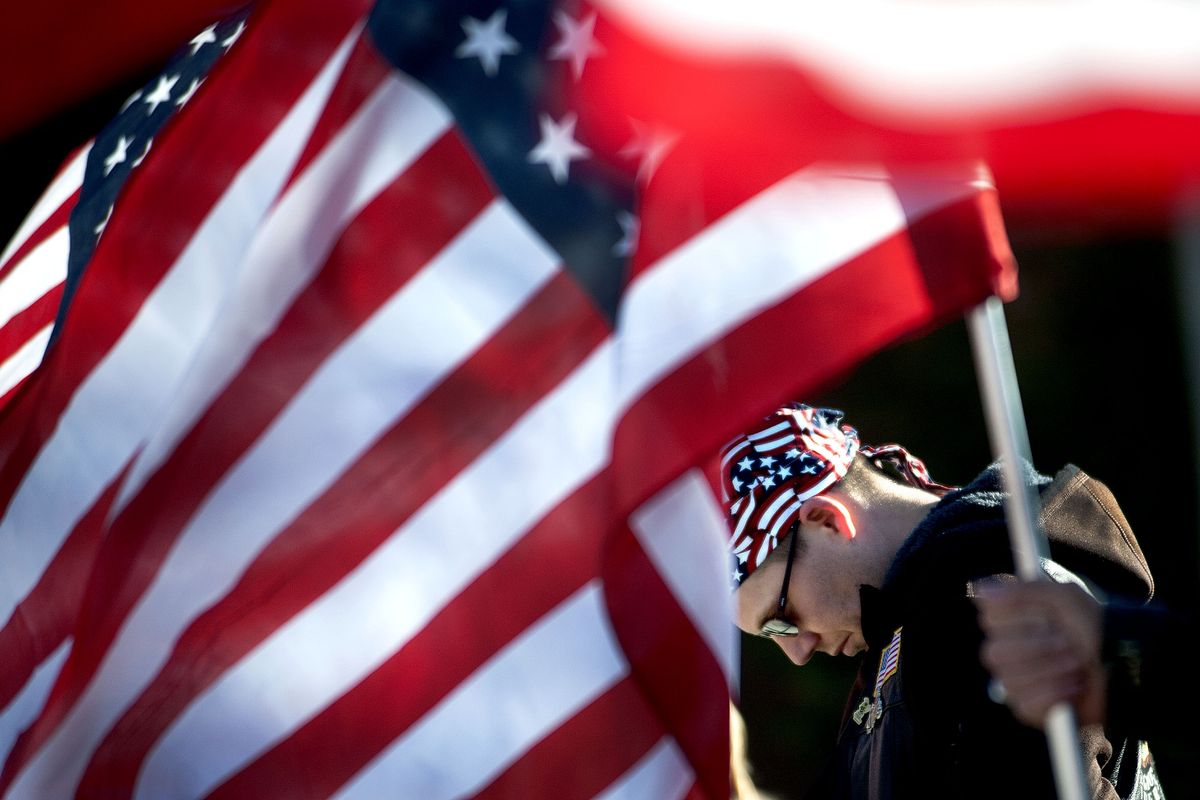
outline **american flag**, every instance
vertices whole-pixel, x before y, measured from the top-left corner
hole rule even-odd
[[[895,337],[938,321],[1011,281],[1011,266],[990,187],[977,172],[902,177],[877,169],[790,165],[735,203],[677,191],[688,170],[659,145],[627,148],[629,173],[604,165],[563,90],[604,56],[603,30],[586,7],[552,9],[538,4],[282,0],[259,7],[121,187],[52,346],[0,418],[0,760],[0,795],[11,797],[723,797],[727,792],[728,687],[734,675],[722,514],[694,465],[779,400],[828,380]],[[113,154],[95,144],[74,176]],[[162,92],[174,103],[186,88],[181,80]]]

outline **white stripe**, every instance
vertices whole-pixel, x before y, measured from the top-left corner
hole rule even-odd
[[[335,587],[279,629],[198,698],[165,735],[147,760],[143,779],[157,787],[184,763],[196,765],[193,787],[214,786],[348,691],[413,637],[447,604],[542,518],[608,462],[612,431],[613,368],[611,346],[603,346],[535,406],[486,452],[452,480],[367,559]],[[511,486],[514,474],[537,491],[496,491],[497,486]],[[197,766],[192,743],[206,742],[205,762]],[[246,723],[231,729],[229,716],[239,710]],[[307,665],[303,671],[293,668],[299,658]],[[339,646],[328,648],[329,636],[334,636]]]
[[[177,380],[206,333],[216,309],[214,299],[199,291],[234,267],[291,170],[358,32],[353,32],[281,124],[238,175],[116,345],[84,381],[64,411],[59,424],[30,467],[0,522],[0,620],[7,619],[16,605],[28,593],[72,529],[145,440]],[[173,316],[162,314],[164,308],[176,309]]]
[[[506,203],[497,200],[323,364],[258,441],[221,481],[180,536],[155,579],[126,622],[89,687],[57,731],[16,782],[21,789],[45,795],[70,794],[87,759],[106,730],[135,699],[169,655],[171,646],[188,622],[224,595],[272,537],[336,480],[387,428],[502,325],[541,286],[556,273],[556,258]],[[308,642],[325,650],[329,639]]]
[[[620,779],[595,798],[595,800],[673,800],[684,797],[695,781],[695,776],[673,739],[664,737],[657,745]]]
[[[775,449],[796,439],[795,434],[790,433],[786,436],[763,443],[759,443],[755,444],[755,450],[759,452],[768,452]]]
[[[82,184],[88,154],[92,145],[90,141],[61,171],[46,189],[9,243],[0,257],[0,268],[6,263],[17,249],[56,211],[61,207]]]
[[[758,526],[760,530],[765,529],[770,523],[770,521],[782,505],[795,496],[795,491],[791,488],[787,488],[776,497],[772,502],[764,511],[760,518]]]
[[[537,623],[456,688],[447,698],[401,736],[334,796],[342,800],[392,797],[448,800],[476,793],[533,746],[627,674],[627,664],[609,628],[603,594],[598,583],[590,583]]]
[[[755,495],[751,493],[744,496],[749,498],[749,502],[745,510],[740,517],[731,537],[732,540],[737,540],[743,533],[745,528],[755,509],[756,505]]]
[[[791,505],[781,514],[772,527],[769,534],[772,539],[778,541],[782,531],[782,527],[790,521],[791,515],[801,507],[802,502],[798,501]]]
[[[728,530],[723,517],[701,472],[694,469],[687,472],[640,507],[630,518],[631,527],[648,556],[714,655],[729,682],[737,675],[737,642],[732,595],[728,590],[729,557],[725,546]]]
[[[791,426],[791,422],[785,421],[773,426],[767,429],[747,436],[748,441],[755,442],[768,436],[785,431],[790,430]]]
[[[141,487],[150,473],[163,462],[185,433],[246,362],[257,345],[270,333],[298,294],[311,281],[346,225],[441,135],[451,123],[447,111],[427,91],[393,71],[386,80],[276,204],[249,248],[238,276],[222,285],[217,280],[210,292],[227,296],[220,314],[154,436],[135,463],[114,504],[114,516]]]
[[[631,283],[622,311],[621,404],[623,409],[676,366],[714,340],[908,225],[906,221],[979,191],[967,181],[930,180],[928,192],[910,192],[907,181],[920,182],[916,176],[906,180],[903,206],[887,176],[874,171],[814,165],[796,172],[743,204],[663,258]]]
[[[27,308],[65,280],[67,273],[69,242],[69,230],[64,226],[56,231],[33,249],[0,282],[0,327],[4,326],[15,316]]]
[[[1072,0],[1021,2],[975,0],[969,3],[868,1],[841,4],[799,4],[785,0],[751,0],[737,4],[686,0],[604,0],[604,5],[649,36],[707,57],[784,58],[816,80],[861,119],[896,127],[921,129],[964,120],[993,125],[1014,123],[1013,114],[1022,114],[1021,123],[1083,115],[1104,107],[1148,108],[1177,113],[1193,106],[1200,93],[1200,9],[1185,0],[1141,0],[1135,13],[1123,2],[1082,3]]]
[[[12,355],[0,365],[0,395],[5,394],[35,370],[40,364],[47,348],[52,331],[53,323],[49,323],[36,333]]]
[[[0,714],[0,765],[5,762],[18,735],[30,725],[43,708],[46,699],[71,648],[72,640],[67,639],[36,669],[21,691]]]

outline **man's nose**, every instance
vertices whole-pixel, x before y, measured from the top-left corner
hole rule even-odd
[[[781,637],[774,639],[792,662],[799,666],[806,664],[820,644],[820,637],[815,634],[801,631],[796,637]]]

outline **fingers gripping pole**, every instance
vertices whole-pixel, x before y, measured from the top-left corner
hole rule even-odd
[[[1019,578],[1026,581],[1047,579],[1040,566],[1040,559],[1049,556],[1046,538],[1037,523],[1037,498],[1022,478],[1023,462],[1032,463],[1029,443],[1002,306],[999,299],[992,297],[968,313],[968,326],[992,449],[1000,458],[1004,483],[1007,492],[1006,512],[1014,560]],[[1067,704],[1059,704],[1052,709],[1047,719],[1046,730],[1059,799],[1064,800],[1085,800],[1087,793],[1075,715]]]

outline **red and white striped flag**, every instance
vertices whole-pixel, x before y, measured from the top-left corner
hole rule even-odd
[[[585,271],[519,198],[528,186],[567,186],[591,156],[560,109],[529,129],[537,147],[517,153],[530,183],[483,169],[490,160],[466,129],[479,124],[379,56],[398,59],[387,27],[403,19],[446,60],[482,79],[501,77],[528,44],[528,8],[454,14],[452,31],[432,34],[430,18],[378,9],[364,34],[368,0],[283,0],[265,5],[155,141],[118,196],[55,344],[0,420],[0,755],[0,797],[724,797],[727,791],[727,694],[734,670],[722,518],[696,465],[746,422],[790,394],[812,390],[890,340],[955,314],[1013,279],[992,190],[977,173],[903,176],[867,169],[787,167],[745,196],[680,191],[691,177],[685,158],[665,160],[646,188],[632,270],[605,306],[610,275]],[[549,67],[569,81],[576,64],[587,16],[561,14],[545,22]],[[187,87],[154,85],[146,97],[174,103]],[[619,216],[611,253],[626,252]]]

